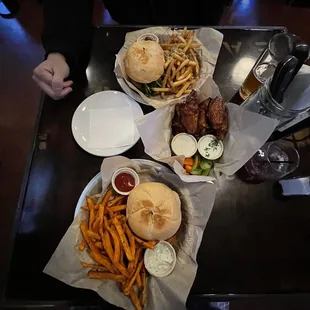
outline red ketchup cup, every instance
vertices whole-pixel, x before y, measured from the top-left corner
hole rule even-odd
[[[124,195],[129,195],[129,194],[133,188],[134,189],[137,185],[139,185],[140,181],[139,177],[135,170],[134,170],[130,168],[121,168],[114,172],[114,173],[112,177],[112,181],[111,181],[113,189],[119,194]]]

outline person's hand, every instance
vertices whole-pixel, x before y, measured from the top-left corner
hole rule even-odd
[[[34,69],[32,78],[47,95],[56,100],[62,99],[72,91],[72,89],[70,86],[74,83],[71,81],[64,81],[64,79],[68,77],[70,71],[67,63],[64,56],[58,53],[52,53],[48,55],[47,59]]]

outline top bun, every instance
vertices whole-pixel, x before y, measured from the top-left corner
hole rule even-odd
[[[165,185],[160,183],[152,182],[143,183],[134,188],[130,193],[127,203],[127,217],[129,226],[134,233],[141,238],[147,240],[166,240],[174,235],[180,227],[181,221],[181,203],[178,194]]]
[[[157,42],[151,41],[137,41],[130,46],[125,57],[124,61],[126,73],[132,80],[141,83],[149,83],[157,80],[161,77],[164,72],[164,66],[165,62],[163,49],[161,47]]]

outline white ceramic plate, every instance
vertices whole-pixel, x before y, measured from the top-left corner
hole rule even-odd
[[[142,104],[150,106],[150,104],[146,103],[140,96],[139,94],[129,87],[125,80],[117,75],[116,73],[116,78],[120,86],[125,93],[133,99]],[[117,58],[115,61],[115,68],[117,65]],[[119,52],[124,48],[122,47],[120,51]]]
[[[140,138],[139,132],[134,124],[134,137],[130,140],[135,142],[128,145],[120,147],[110,148],[89,148],[89,144],[90,110],[106,108],[111,109],[116,109],[131,107],[133,111],[134,120],[144,115],[143,112],[139,104],[122,92],[114,91],[103,91],[94,94],[83,101],[78,107],[74,113],[71,126],[73,135],[79,146],[89,153],[98,156],[114,156],[125,152],[135,145]],[[109,134],[117,135],[117,132],[104,133]],[[103,117],[102,122],[106,121]],[[115,119],[115,123],[119,120]]]
[[[91,179],[91,180],[86,186],[80,196],[74,212],[74,216],[75,218],[83,204],[84,206],[86,201],[86,196],[92,196],[97,194],[101,192],[102,190],[101,176],[100,172],[95,176]],[[164,166],[160,164],[150,160],[140,159],[134,159],[132,160],[142,168],[148,168],[153,167],[156,171],[160,171],[164,173],[173,173],[171,170]]]

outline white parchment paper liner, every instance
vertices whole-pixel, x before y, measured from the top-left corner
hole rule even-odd
[[[166,309],[177,310],[186,309],[185,303],[196,275],[197,267],[196,256],[202,239],[203,233],[214,203],[216,188],[214,184],[204,183],[194,184],[182,182],[173,172],[169,173],[159,172],[152,168],[143,171],[132,161],[124,157],[119,156],[105,159],[101,165],[102,187],[102,193],[97,185],[89,195],[102,196],[111,179],[113,172],[120,167],[133,167],[139,174],[142,182],[149,181],[156,181],[164,183],[179,193],[182,203],[182,225],[177,235],[178,242],[176,247],[177,261],[175,269],[169,276],[162,278],[148,277],[148,301],[145,309],[151,310]],[[81,266],[80,261],[93,263],[86,250],[82,252],[76,249],[81,240],[79,223],[89,215],[86,211],[81,209],[63,237],[43,272],[71,286],[94,290],[103,298],[114,305],[128,309],[134,309],[129,299],[120,292],[114,281],[88,279],[87,275],[88,269]]]
[[[163,99],[157,96],[150,98],[146,96],[130,82],[126,74],[124,66],[124,58],[129,47],[143,34],[152,33],[156,34],[160,39],[163,42],[168,40],[168,35],[173,33],[180,32],[183,30],[176,31],[166,27],[151,27],[148,28],[132,32],[126,34],[124,45],[116,56],[117,60],[117,64],[114,71],[118,76],[123,78],[131,89],[132,92],[137,92],[145,102],[156,108],[158,108],[172,103],[179,102],[182,97],[187,96],[185,95],[179,98],[174,98],[174,95],[167,96]],[[201,71],[200,76],[193,86],[194,89],[198,90],[207,78],[213,75],[223,39],[223,35],[217,30],[210,28],[201,28],[194,31],[195,33],[195,41],[202,44],[202,45],[199,49]]]
[[[231,103],[227,103],[229,119],[229,131],[223,141],[224,147],[224,152],[222,157],[214,167],[213,175],[209,176],[205,176],[187,175],[182,166],[185,157],[172,156],[170,145],[172,137],[171,123],[174,115],[175,103],[158,109],[136,120],[137,127],[144,145],[147,154],[156,160],[169,164],[184,182],[203,182],[216,180],[220,173],[231,175],[241,168],[267,140],[274,130],[279,121],[258,114],[247,111],[235,104]],[[212,78],[208,77],[202,86],[199,91],[199,98],[202,102],[205,98],[221,96],[217,86]]]

